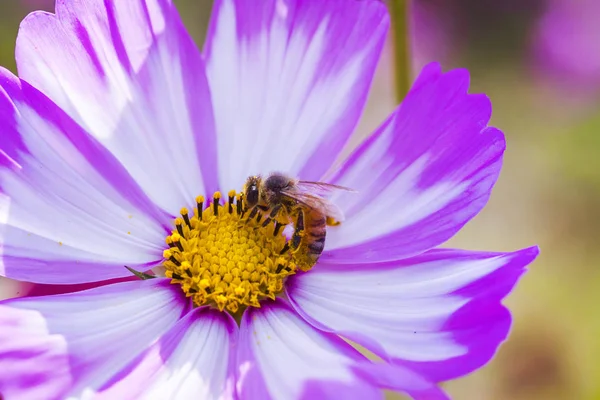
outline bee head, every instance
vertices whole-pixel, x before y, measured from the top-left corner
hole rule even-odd
[[[259,201],[259,193],[261,182],[262,180],[260,176],[251,176],[247,178],[244,189],[244,193],[246,202],[249,208],[253,207],[257,205]]]

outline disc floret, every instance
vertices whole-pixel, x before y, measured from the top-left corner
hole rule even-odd
[[[247,211],[243,199],[243,195],[230,190],[226,204],[221,205],[221,193],[216,191],[211,202],[204,207],[204,199],[201,195],[196,198],[196,207],[193,213],[186,208],[181,209],[180,216],[174,220],[175,228],[166,239],[167,249],[163,252],[166,277],[172,278],[172,283],[181,285],[186,296],[191,297],[195,306],[214,305],[221,311],[226,310],[232,313],[249,306],[260,307],[259,301],[266,298],[275,299],[276,295],[282,292],[285,278],[295,273],[297,269],[293,254],[290,250],[280,222],[275,221],[266,224],[261,220],[262,214],[253,209]]]

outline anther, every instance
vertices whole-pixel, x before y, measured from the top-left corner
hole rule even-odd
[[[192,271],[191,269],[192,267],[188,261],[183,261],[181,264],[181,268],[183,269],[187,276],[191,278],[193,275],[192,276]]]
[[[233,212],[233,204],[236,193],[235,190],[231,190],[228,194],[228,210],[229,214],[232,214]]]
[[[256,222],[259,223],[260,223],[260,222],[262,218],[262,214],[258,214],[256,218]]]
[[[280,264],[278,264],[275,272],[277,273],[275,274],[278,274],[284,269],[284,265]]]
[[[200,222],[202,219],[203,205],[204,201],[204,197],[200,195],[196,197],[197,209],[197,217]]]
[[[173,242],[173,241],[171,237],[172,236],[167,236],[165,240],[167,245],[171,248],[176,246]]]
[[[181,216],[182,214],[183,219],[188,227],[191,229],[191,224],[189,219],[188,212],[187,208],[183,207],[180,211]]]
[[[183,237],[184,237],[183,226],[182,228],[183,220],[179,217],[175,219],[175,222],[176,228],[179,234]]]
[[[236,210],[238,215],[242,216],[243,210],[243,201],[242,203],[243,193],[242,195],[241,193],[236,196]]]
[[[181,253],[182,252],[184,251],[184,250],[182,245],[179,239],[180,237],[178,234],[178,238],[177,240],[173,240],[172,243],[173,246],[170,247],[177,247]]]
[[[169,260],[177,266],[181,266],[181,264],[174,256],[171,250],[169,249],[167,249],[163,251],[163,256],[164,258]]]
[[[215,192],[213,196],[213,214],[216,216],[218,216],[218,210],[219,204],[221,197],[221,193],[219,192]]]

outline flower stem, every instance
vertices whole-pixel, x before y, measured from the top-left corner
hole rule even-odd
[[[395,82],[397,101],[402,101],[410,89],[411,77],[410,37],[409,36],[409,16],[410,0],[390,0],[389,3],[392,25],[394,56]]]

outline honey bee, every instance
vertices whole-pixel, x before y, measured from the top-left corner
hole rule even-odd
[[[304,249],[307,258],[305,263],[309,266],[314,265],[324,250],[327,225],[336,225],[344,220],[343,212],[333,203],[324,198],[337,190],[355,192],[351,189],[327,183],[303,181],[295,179],[280,173],[272,173],[265,180],[260,176],[251,176],[247,179],[244,189],[244,195],[248,208],[252,210],[250,217],[254,217],[259,209],[268,213],[263,227],[275,220],[277,225],[282,219],[286,225],[289,221],[294,222],[295,230],[289,242],[289,249],[293,252]]]

